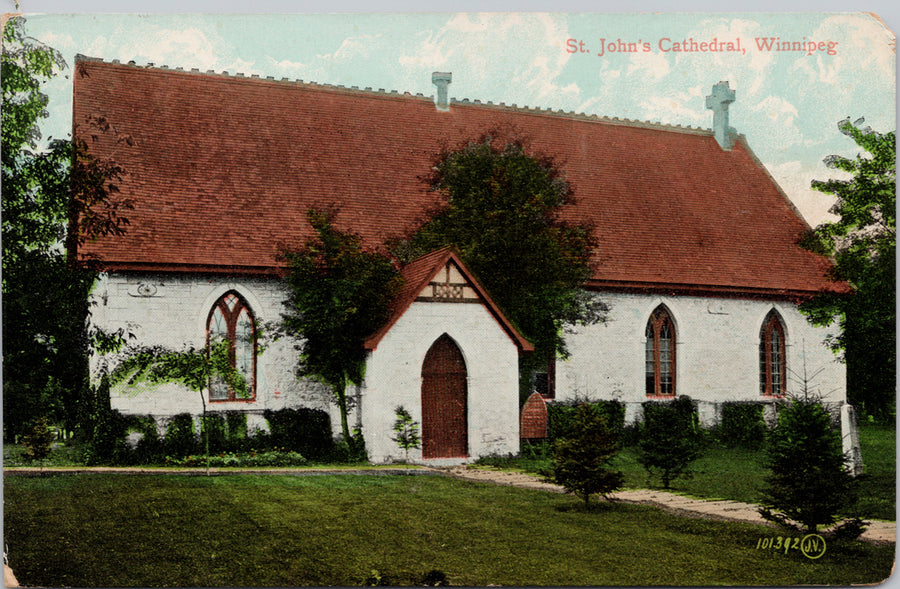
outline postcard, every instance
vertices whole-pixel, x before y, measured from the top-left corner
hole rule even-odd
[[[696,585],[841,585],[884,582],[893,572],[896,537],[895,182],[896,34],[871,13],[433,13],[305,14],[33,14],[3,16],[4,561],[8,582],[25,586]]]

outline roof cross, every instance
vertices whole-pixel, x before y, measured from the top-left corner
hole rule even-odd
[[[714,114],[713,123],[713,129],[715,138],[722,148],[727,151],[732,148],[732,143],[731,132],[733,131],[729,126],[729,118],[728,113],[729,105],[735,101],[735,91],[729,88],[729,81],[723,81],[713,86],[712,93],[706,97],[706,108],[713,110]]]

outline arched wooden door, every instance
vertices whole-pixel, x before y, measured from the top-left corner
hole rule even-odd
[[[436,340],[425,356],[422,369],[422,446],[423,458],[467,457],[467,373],[464,359],[458,345],[445,333]]]

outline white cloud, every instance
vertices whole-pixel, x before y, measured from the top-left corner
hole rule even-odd
[[[268,57],[269,63],[268,69],[274,74],[293,76],[299,75],[307,66],[303,62],[299,62],[287,60],[276,60],[272,57]]]
[[[727,72],[728,76],[720,77],[724,80],[734,76],[733,72],[737,70],[744,72],[741,91],[747,96],[752,96],[758,93],[771,82],[770,69],[775,59],[771,52],[761,52],[757,50],[754,38],[766,35],[757,21],[743,19],[720,19],[703,21],[691,34],[696,41],[709,41],[713,39],[726,42],[735,42],[740,39],[742,52],[725,52],[705,54],[705,58],[709,60],[705,68],[698,69],[698,73],[705,73],[710,71]],[[677,55],[676,64],[680,65],[683,60],[686,66],[696,68],[696,54],[683,53]]]
[[[782,97],[770,95],[749,107],[751,111],[759,114],[746,123],[748,131],[753,130],[760,131],[762,136],[767,138],[766,144],[771,144],[771,149],[783,152],[795,146],[804,144],[804,135],[798,124],[799,111],[796,106]]]
[[[630,63],[627,69],[628,74],[648,75],[651,80],[657,80],[669,74],[671,70],[669,59],[666,54],[655,52],[639,52],[631,55]]]
[[[172,67],[197,68],[202,70],[213,69],[222,69],[221,57],[224,52],[198,28],[168,29],[148,25],[138,31],[132,28],[121,28],[115,31],[108,37],[95,37],[83,52],[88,55],[108,59],[119,59],[126,62],[133,61],[142,65],[150,63]]]
[[[828,212],[835,202],[835,198],[830,195],[810,189],[812,180],[824,180],[835,176],[835,172],[825,167],[823,163],[812,165],[798,161],[789,161],[778,165],[770,166],[769,171],[810,226],[814,227],[820,223],[837,220],[836,216]]]
[[[334,53],[316,56],[320,59],[339,61],[347,61],[359,57],[368,57],[374,44],[383,36],[380,33],[375,35],[364,35],[346,38]]]
[[[664,94],[649,96],[640,102],[640,106],[643,110],[641,116],[649,120],[662,122],[668,124],[686,124],[694,126],[704,126],[708,124],[709,116],[707,110],[697,107],[706,103],[702,98],[702,89],[699,85],[688,89],[684,92]]]
[[[432,68],[437,69],[442,68],[448,59],[444,41],[437,39],[437,35],[430,32],[425,35],[425,39],[418,43],[416,52],[412,55],[402,55],[397,59],[401,66],[412,69],[417,68]]]
[[[558,80],[569,57],[563,45],[568,35],[565,16],[539,13],[491,14],[457,14],[450,17],[442,28],[418,36],[410,46],[398,57],[397,62],[404,70],[404,75],[413,87],[431,71],[439,69],[455,73],[451,92],[453,96],[540,106],[557,105],[564,101],[572,102],[579,99],[580,89],[575,82],[562,83]]]
[[[896,37],[884,24],[873,16],[868,14],[848,14],[846,15],[836,15],[826,19],[814,33],[811,40],[818,41],[842,41],[834,48],[838,56],[840,56],[852,64],[855,69],[875,68],[879,75],[891,78],[895,77]]]
[[[240,73],[248,76],[253,74],[262,75],[266,75],[265,71],[260,69],[252,62],[238,58],[233,62],[224,66],[224,71],[226,71],[230,74],[235,74]]]

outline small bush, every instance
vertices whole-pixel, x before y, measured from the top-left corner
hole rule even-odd
[[[150,464],[163,461],[164,455],[164,450],[163,443],[159,436],[155,419],[151,416],[135,418],[135,424],[133,427],[143,435],[138,442],[133,452],[134,458],[133,462],[137,464]]]
[[[723,404],[721,421],[716,430],[716,437],[719,442],[729,448],[759,449],[765,441],[766,427],[763,414],[764,406],[760,403],[739,403],[729,402]]]
[[[201,419],[201,436],[208,438],[208,446],[209,452],[214,453],[220,452],[227,449],[226,433],[226,420],[221,414],[209,413]]]
[[[228,411],[225,416],[227,429],[226,440],[226,445],[228,449],[233,451],[242,448],[247,441],[248,437],[247,426],[247,413],[236,411]]]
[[[571,437],[578,407],[582,405],[589,405],[604,414],[609,428],[620,438],[625,428],[625,405],[616,400],[589,401],[576,399],[572,401],[551,403],[547,404],[548,416],[548,433],[547,438],[551,443],[560,438]]]
[[[41,417],[36,420],[35,424],[31,429],[24,437],[23,444],[25,448],[25,457],[29,460],[35,460],[42,461],[50,455],[54,438],[54,435],[50,428],[46,417]]]
[[[704,434],[700,427],[696,409],[690,398],[685,395],[667,402],[647,401],[643,403],[644,419],[640,427],[638,447],[638,462],[643,465],[650,475],[658,471],[664,488],[668,489],[672,480],[681,477],[690,476],[690,463],[700,457]]]
[[[312,459],[318,459],[326,457],[331,454],[334,444],[330,419],[327,413],[321,410],[306,408],[296,409],[268,410],[263,414],[269,425],[272,445],[298,452]]]
[[[766,519],[790,528],[795,521],[810,532],[815,532],[819,525],[832,525],[840,514],[846,514],[856,506],[856,482],[846,470],[839,430],[834,429],[831,416],[817,399],[793,398],[779,413],[777,425],[770,435],[766,448],[767,465],[771,472],[762,491],[762,507],[759,512]]]
[[[117,411],[111,409],[110,402],[109,381],[105,377],[96,388],[92,387],[88,396],[87,402],[90,407],[90,425],[87,429],[87,442],[84,448],[83,459],[87,465],[107,464],[128,464],[131,459],[131,452],[125,440],[130,421]]]
[[[299,453],[280,449],[275,449],[264,452],[237,453],[225,452],[209,456],[209,467],[280,467],[305,466],[309,461]],[[183,457],[166,457],[166,465],[185,467],[204,467],[207,463],[206,457],[202,455],[191,455]]]
[[[186,456],[197,453],[199,448],[198,440],[196,435],[192,416],[186,412],[172,417],[167,426],[163,443],[166,455],[177,456]]]
[[[353,463],[366,462],[368,459],[363,436],[360,429],[354,428],[351,438],[348,440],[341,439],[333,443],[332,452],[329,458],[335,462]]]
[[[613,429],[608,426],[606,413],[594,404],[584,404],[577,407],[569,429],[569,435],[553,441],[553,464],[550,470],[546,473],[545,480],[563,486],[567,493],[571,493],[583,500],[587,506],[592,494],[607,494],[621,487],[624,481],[623,473],[610,470],[608,466],[619,450],[619,439]]]
[[[405,453],[405,456],[408,461],[408,453],[410,449],[418,449],[420,445],[419,427],[417,422],[414,421],[408,411],[401,406],[395,408],[396,420],[393,429],[395,434],[392,438]]]

